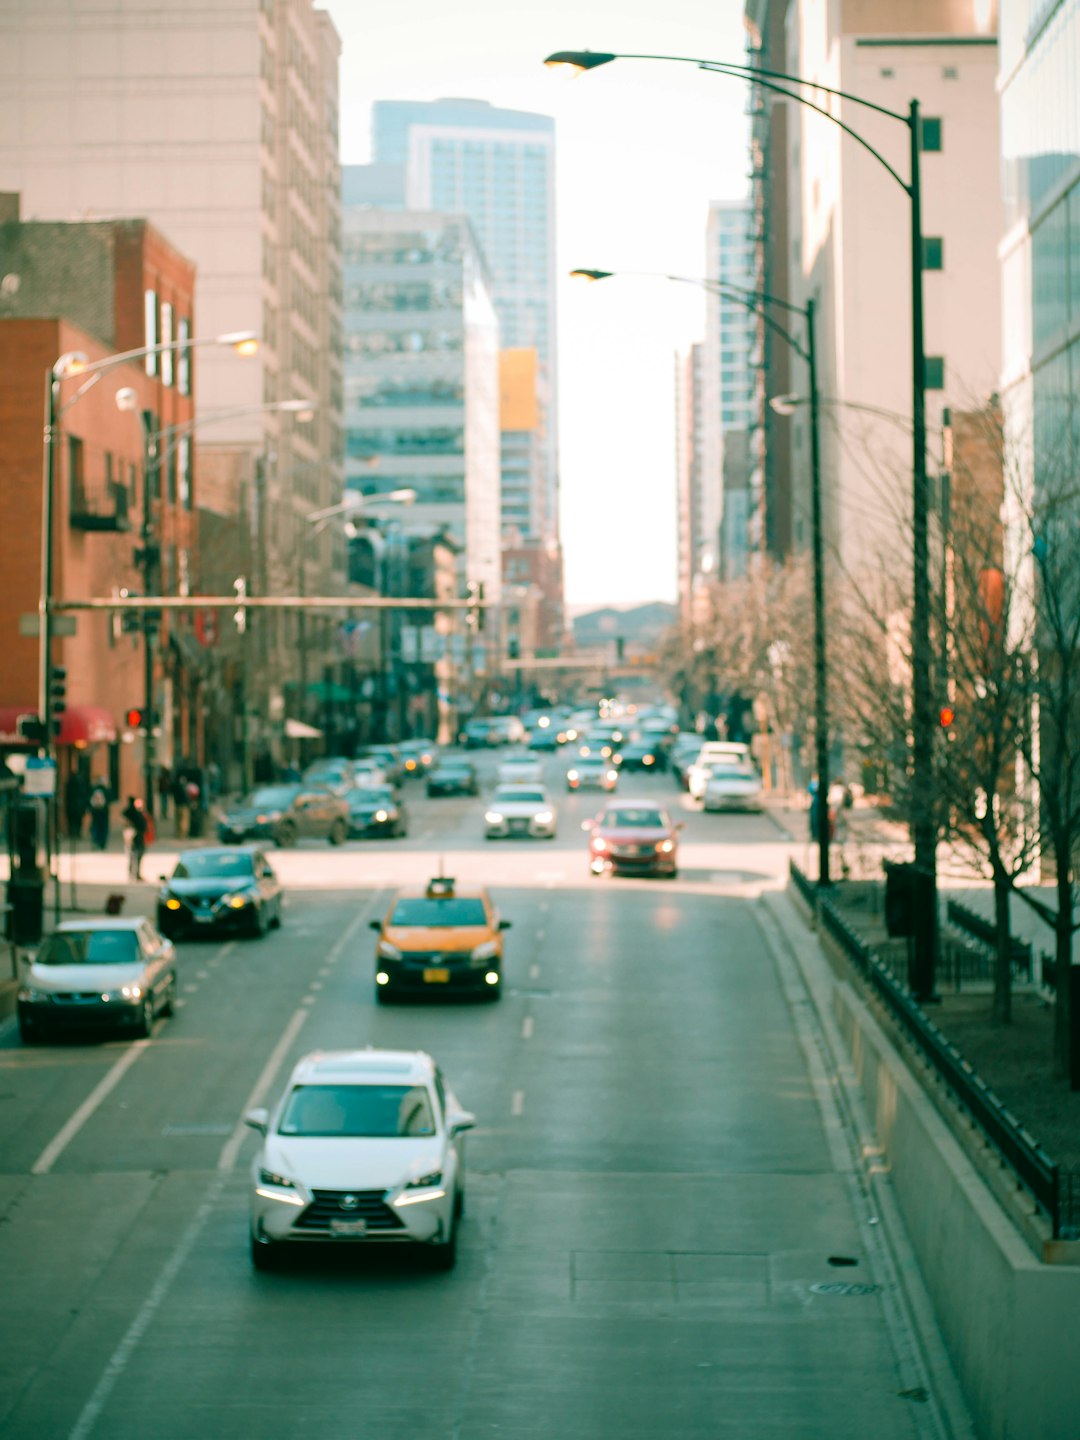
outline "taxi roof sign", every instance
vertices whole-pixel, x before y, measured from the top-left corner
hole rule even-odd
[[[455,878],[439,875],[429,881],[426,890],[426,895],[430,898],[444,896],[453,896],[455,892]]]

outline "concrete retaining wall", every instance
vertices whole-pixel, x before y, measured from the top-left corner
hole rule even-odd
[[[879,1141],[888,1160],[892,1184],[929,1293],[980,1435],[989,1440],[1076,1440],[1080,1433],[1080,1268],[1041,1264],[1017,1233],[907,1067],[850,984],[838,982],[833,991],[833,1008]]]

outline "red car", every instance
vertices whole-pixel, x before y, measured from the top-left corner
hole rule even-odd
[[[620,800],[609,803],[596,819],[583,822],[583,828],[590,832],[589,849],[591,874],[599,875],[605,872],[676,877],[678,870],[678,834],[683,828],[681,823],[674,822],[664,808],[653,803]]]

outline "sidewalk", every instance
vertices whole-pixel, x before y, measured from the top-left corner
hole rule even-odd
[[[850,808],[840,811],[838,832],[831,848],[831,863],[840,875],[845,867],[849,878],[881,878],[883,858],[910,858],[910,837],[907,825],[889,817],[880,807],[862,798]],[[765,796],[765,813],[787,839],[804,847],[804,858],[799,866],[813,879],[817,874],[817,850],[810,834],[808,797],[804,793],[772,792]]]

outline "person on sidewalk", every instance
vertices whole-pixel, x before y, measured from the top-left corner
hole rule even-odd
[[[91,789],[88,802],[90,817],[90,828],[92,842],[98,850],[104,850],[108,843],[110,819],[109,815],[110,797],[109,790],[104,780],[97,779]]]
[[[128,852],[129,879],[141,880],[141,865],[147,842],[148,818],[142,801],[130,795],[122,813],[125,824],[124,836]]]

